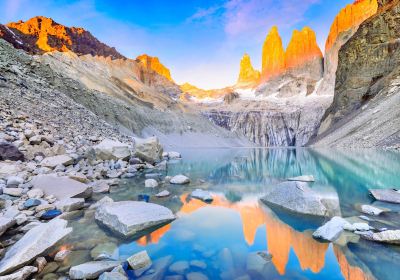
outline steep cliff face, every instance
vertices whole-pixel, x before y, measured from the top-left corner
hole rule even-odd
[[[271,78],[275,77],[279,75],[285,71],[285,54],[281,38],[278,31],[278,28],[274,25],[267,36],[262,49],[262,69],[261,80],[267,80]]]
[[[3,35],[0,34],[0,37],[12,44],[16,48],[22,49],[33,54],[41,54],[52,51],[62,51],[60,52],[72,51],[79,55],[83,55],[88,54],[114,58],[125,58],[113,48],[102,43],[98,40],[89,32],[81,28],[72,27],[70,28],[57,23],[50,18],[39,16],[31,19],[25,22],[21,21],[9,23],[1,28]]]
[[[170,81],[172,81],[172,76],[171,78],[170,70],[161,63],[158,57],[152,57],[145,54],[142,55],[137,57],[136,60],[140,63],[147,69],[151,71],[153,71],[163,76],[169,80]]]
[[[285,65],[286,71],[289,71],[292,75],[306,77],[318,80],[322,77],[323,69],[323,56],[321,51],[317,43],[315,33],[312,29],[308,27],[304,27],[301,31],[295,30],[294,31],[285,53]]]
[[[237,86],[252,86],[256,85],[259,81],[260,77],[260,73],[259,71],[254,69],[252,65],[250,57],[248,54],[244,54],[243,58],[241,59],[239,76],[237,82]]]
[[[361,24],[358,30],[339,51],[339,62],[337,71],[334,100],[327,112],[319,132],[320,136],[319,144],[351,145],[366,146],[386,146],[399,141],[400,137],[400,109],[398,105],[400,98],[400,4],[398,0],[382,1],[378,13]]]
[[[365,20],[376,13],[378,6],[377,0],[356,0],[353,4],[349,4],[339,12],[331,26],[329,35],[328,36],[325,47],[324,72],[323,80],[316,94],[325,95],[333,95],[335,84],[335,77],[338,61],[338,54],[340,49],[357,30],[359,25]]]

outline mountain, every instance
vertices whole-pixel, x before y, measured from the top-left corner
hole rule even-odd
[[[273,26],[267,36],[263,45],[262,52],[262,67],[261,80],[267,80],[271,78],[275,77],[284,72],[285,68],[285,53],[280,35],[277,26]]]
[[[377,13],[362,23],[355,34],[340,48],[336,79],[334,101],[327,111],[320,128],[316,145],[322,146],[369,147],[396,145],[400,138],[400,108],[397,104],[400,104],[400,45],[398,41],[400,34],[399,18],[400,0],[381,1],[379,3],[379,8]]]
[[[241,59],[239,76],[236,85],[240,87],[241,86],[253,86],[258,84],[259,82],[260,76],[260,72],[259,71],[254,69],[252,65],[250,57],[248,54],[244,54],[243,58]]]
[[[170,72],[170,70],[161,63],[158,57],[152,57],[145,54],[142,55],[137,57],[136,60],[142,64],[146,69],[153,71],[165,77],[170,81],[173,81]]]
[[[324,60],[324,73],[323,80],[317,91],[317,95],[333,95],[334,91],[336,73],[338,61],[338,54],[340,49],[357,30],[359,26],[363,21],[376,13],[378,6],[378,0],[357,0],[352,4],[348,5],[339,12],[331,26],[329,35],[326,41]]]
[[[125,57],[113,48],[106,45],[98,40],[89,32],[82,28],[72,27],[67,27],[56,22],[50,18],[40,16],[29,19],[25,22],[21,21],[13,22],[0,26],[0,37],[12,44],[16,48],[22,49],[33,54],[41,54],[52,51],[58,51],[62,52],[71,51],[79,55],[83,55],[87,54],[108,57],[115,59]]]

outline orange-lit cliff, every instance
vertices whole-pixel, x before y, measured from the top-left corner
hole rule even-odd
[[[240,65],[240,69],[239,76],[237,81],[237,85],[253,85],[258,83],[260,78],[260,73],[259,71],[254,69],[252,65],[250,57],[248,54],[244,54],[244,55],[241,60]]]
[[[137,57],[136,60],[142,64],[146,69],[151,70],[163,76],[169,80],[170,81],[172,81],[172,76],[171,78],[170,70],[161,63],[158,57],[154,57],[144,54],[142,55]]]
[[[285,71],[285,53],[280,35],[277,26],[271,27],[271,29],[265,40],[262,50],[262,69],[261,80],[267,80],[271,78],[275,77],[279,75]]]

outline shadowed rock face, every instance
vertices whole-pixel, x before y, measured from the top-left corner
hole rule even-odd
[[[31,19],[25,22],[21,21],[8,23],[7,25],[1,27],[0,37],[11,43],[16,48],[22,49],[33,54],[42,54],[51,51],[72,51],[79,55],[88,54],[114,58],[125,58],[113,48],[102,43],[89,32],[81,28],[72,27],[70,28],[57,23],[50,18],[39,16]]]

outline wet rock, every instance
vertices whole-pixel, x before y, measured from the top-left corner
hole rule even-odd
[[[189,263],[186,261],[180,261],[173,263],[169,268],[169,270],[170,272],[182,275],[186,274],[185,273],[189,268]]]
[[[53,246],[60,240],[72,231],[72,228],[67,228],[67,221],[60,219],[56,219],[46,223],[42,224],[30,230],[7,251],[4,257],[0,262],[0,275],[3,275],[21,267],[30,262],[37,257]]]
[[[204,274],[199,272],[191,272],[187,274],[186,275],[186,279],[189,280],[206,280],[210,279]]]
[[[145,187],[148,188],[154,188],[158,186],[158,182],[154,179],[146,179],[145,182]]]
[[[95,215],[95,219],[113,231],[125,237],[128,237],[134,235],[143,230],[170,222],[176,218],[169,209],[162,206],[150,203],[131,201],[123,201],[121,202],[106,203],[97,208]]]
[[[199,189],[197,189],[191,193],[191,197],[199,199],[206,202],[210,202],[214,200],[213,199],[210,193],[210,192]]]
[[[50,220],[62,214],[63,213],[59,210],[48,210],[44,212],[40,217],[41,219],[46,220]]]
[[[100,276],[103,272],[107,272],[112,270],[112,269],[120,264],[120,262],[116,261],[92,261],[94,262],[89,262],[75,266],[71,267],[69,271],[69,275],[71,279],[95,279]]]
[[[48,157],[46,158],[41,161],[40,165],[45,167],[52,168],[52,169],[59,165],[68,166],[74,163],[74,159],[67,155],[56,155],[58,156]]]
[[[314,182],[315,180],[313,176],[311,175],[301,175],[303,176],[294,177],[286,179],[289,181],[293,181],[308,182]]]
[[[111,139],[106,139],[101,142],[101,143],[94,147],[96,153],[96,157],[99,159],[104,160],[111,160],[128,159],[131,155],[129,145],[117,141],[109,140]]]
[[[205,262],[198,260],[194,260],[190,261],[190,266],[193,267],[200,269],[205,269],[207,268],[207,264]]]
[[[169,182],[172,184],[176,184],[181,185],[188,184],[190,183],[190,179],[187,177],[183,175],[176,175],[171,178]]]
[[[400,203],[400,192],[396,191],[398,190],[388,189],[372,189],[371,191],[370,189],[370,194],[377,200],[392,203]]]
[[[135,156],[146,162],[152,163],[152,164],[161,160],[163,149],[157,137],[149,137],[151,138],[143,139],[134,139],[136,140],[135,151]]]
[[[151,267],[152,263],[152,262],[146,251],[144,250],[133,255],[127,259],[127,261],[131,269],[135,270],[134,271],[135,276],[138,277]]]
[[[163,191],[162,191],[156,194],[155,196],[158,197],[166,197],[170,195],[170,192],[166,190],[165,190]]]
[[[30,266],[26,266],[11,274],[9,274],[4,276],[0,276],[0,280],[23,280],[28,279],[29,276],[34,273],[37,272],[38,269],[36,267]]]
[[[105,272],[100,275],[99,280],[128,280],[128,279],[125,275],[118,272]]]
[[[389,210],[382,209],[374,206],[368,205],[361,205],[361,211],[366,214],[374,216],[378,216],[384,212],[386,212]]]
[[[62,250],[58,252],[57,253],[54,258],[54,261],[59,262],[65,261],[63,260],[72,252],[69,250]]]
[[[61,177],[54,175],[40,175],[35,177],[31,180],[34,189],[41,189],[47,197],[49,195],[53,195],[59,200],[75,197],[78,198],[87,198],[91,196],[92,192],[92,188],[87,185],[71,179],[67,177]]]
[[[62,211],[63,212],[69,212],[81,209],[84,207],[85,201],[83,198],[66,198],[61,200],[55,204],[56,208]]]
[[[172,256],[168,256],[161,258],[154,261],[153,264],[152,269],[154,269],[154,273],[143,275],[140,277],[136,279],[140,280],[160,280],[164,279],[164,276],[168,267],[172,262],[173,259]]]
[[[339,201],[336,193],[328,194],[317,192],[310,188],[306,182],[291,181],[293,182],[284,182],[280,184],[271,186],[267,191],[265,196],[260,200],[267,204],[271,204],[297,213],[318,216],[332,216],[340,212],[339,207]]]
[[[321,239],[329,241],[335,241],[339,236],[342,232],[345,226],[347,226],[345,227],[352,226],[344,219],[338,216],[334,217],[329,221],[325,224],[317,229],[313,234],[313,238]]]
[[[95,260],[99,260],[99,257],[111,259],[113,259],[114,256],[116,251],[118,250],[118,248],[116,244],[111,242],[107,242],[107,243],[98,244],[97,246],[92,249],[90,253],[91,257]]]
[[[10,160],[13,161],[24,161],[25,158],[23,153],[14,145],[10,143],[0,141],[0,161]]]

